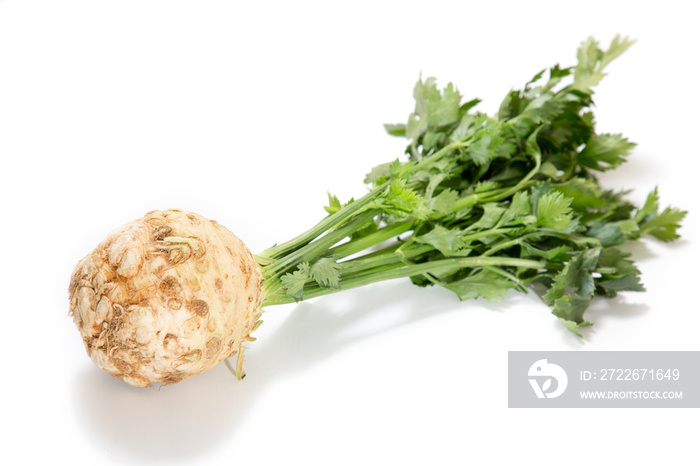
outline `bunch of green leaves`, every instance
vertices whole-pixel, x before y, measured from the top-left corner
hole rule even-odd
[[[365,180],[372,188],[363,198],[343,204],[329,195],[328,216],[311,230],[258,256],[266,278],[267,305],[301,300],[382,280],[409,276],[415,285],[440,285],[456,293],[461,300],[481,297],[497,301],[512,289],[524,292],[533,287],[567,328],[579,335],[579,327],[590,325],[583,315],[595,296],[611,297],[622,291],[643,291],[638,270],[621,245],[649,234],[665,242],[675,239],[685,212],[669,207],[660,211],[657,190],[652,191],[640,209],[624,198],[625,193],[602,188],[595,174],[621,166],[635,146],[620,134],[596,133],[593,111],[593,87],[600,82],[609,63],[633,43],[617,36],[605,51],[591,38],[580,46],[576,66],[539,71],[522,89],[508,92],[495,117],[476,111],[478,98],[465,102],[451,83],[440,92],[434,79],[419,80],[414,89],[415,109],[404,124],[385,125],[389,134],[409,138],[406,161],[397,160],[374,167]]]

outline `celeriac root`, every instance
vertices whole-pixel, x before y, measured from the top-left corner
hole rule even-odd
[[[262,273],[252,254],[240,240],[224,227],[197,214],[178,210],[166,210],[153,212],[112,232],[95,250],[79,262],[72,276],[70,286],[70,312],[81,334],[89,356],[102,369],[134,386],[145,387],[152,383],[172,384],[201,373],[240,351],[242,344],[260,321],[262,298]]]

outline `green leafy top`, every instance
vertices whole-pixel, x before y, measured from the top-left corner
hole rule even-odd
[[[671,207],[660,209],[656,188],[640,209],[623,198],[626,193],[603,189],[595,174],[620,167],[630,155],[635,145],[620,134],[597,133],[593,113],[593,88],[605,75],[606,67],[634,42],[617,36],[605,51],[593,38],[584,41],[577,54],[578,63],[570,68],[557,65],[537,73],[522,89],[508,92],[494,117],[476,111],[479,98],[464,102],[452,83],[440,90],[434,78],[420,79],[414,88],[415,108],[405,123],[385,125],[388,134],[408,138],[407,161],[396,160],[375,167],[364,180],[372,187],[366,196],[343,204],[329,193],[328,216],[309,231],[258,256],[264,267],[267,304],[290,302],[387,279],[409,277],[416,285],[440,285],[456,293],[462,299],[481,297],[496,301],[512,288],[523,292],[533,286],[568,330],[580,335],[580,327],[590,325],[583,314],[595,296],[611,297],[622,291],[643,291],[637,267],[619,246],[648,234],[666,242],[675,239],[685,212]]]

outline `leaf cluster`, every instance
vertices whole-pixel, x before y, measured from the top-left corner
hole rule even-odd
[[[593,112],[593,87],[599,83],[608,64],[633,44],[630,40],[616,37],[607,50],[602,50],[594,39],[587,39],[578,50],[578,64],[564,69],[558,65],[538,73],[521,89],[508,92],[495,117],[470,111],[480,101],[476,98],[462,105],[454,86],[448,85],[440,94],[433,79],[418,82],[415,89],[416,107],[405,125],[387,125],[390,134],[411,138],[407,151],[412,161],[429,160],[435,153],[457,141],[459,145],[447,161],[442,159],[413,176],[414,186],[436,210],[431,219],[416,229],[415,241],[432,245],[436,250],[421,260],[435,260],[441,256],[498,254],[545,261],[541,270],[508,267],[474,268],[440,276],[413,276],[413,281],[419,285],[436,284],[447,287],[464,299],[482,296],[488,299],[500,299],[507,290],[533,284],[544,286],[543,298],[568,328],[577,333],[580,326],[589,325],[582,315],[595,295],[613,296],[620,291],[642,291],[639,271],[618,246],[648,233],[666,242],[678,237],[677,229],[686,212],[670,207],[659,211],[657,190],[653,191],[642,208],[637,208],[623,198],[625,193],[602,189],[595,173],[616,168],[626,161],[635,145],[620,134],[596,133]],[[472,196],[470,202],[460,202]]]
[[[664,241],[674,240],[685,212],[671,207],[661,209],[656,188],[641,208],[624,199],[626,192],[602,188],[596,174],[622,166],[635,146],[621,134],[597,133],[593,109],[594,86],[604,77],[607,66],[634,42],[617,36],[605,51],[593,38],[583,42],[577,53],[577,64],[570,67],[555,66],[539,72],[519,90],[508,91],[496,115],[490,116],[478,111],[479,98],[464,102],[457,88],[450,83],[440,91],[434,78],[419,79],[414,89],[415,107],[405,123],[385,125],[388,134],[407,138],[406,158],[376,166],[364,179],[372,188],[366,197],[343,205],[329,194],[328,222],[336,222],[313,242],[307,241],[294,246],[299,261],[288,260],[280,279],[287,297],[297,300],[379,280],[407,276],[419,286],[436,285],[452,290],[461,299],[484,298],[497,301],[512,289],[523,291],[533,287],[567,328],[579,334],[579,328],[590,324],[583,315],[595,296],[611,297],[622,291],[643,291],[638,269],[621,246],[648,234]],[[346,240],[312,255],[302,253],[322,241],[342,235]],[[391,244],[378,247],[391,238],[396,239]]]

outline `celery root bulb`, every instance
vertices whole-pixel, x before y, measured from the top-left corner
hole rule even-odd
[[[201,373],[242,350],[241,346],[260,321],[262,297],[262,273],[252,254],[240,240],[224,227],[197,214],[178,210],[153,211],[141,219],[127,224],[111,233],[95,250],[79,262],[72,275],[70,286],[70,312],[81,334],[89,356],[102,369],[134,386],[145,387],[152,383],[172,384]]]

